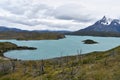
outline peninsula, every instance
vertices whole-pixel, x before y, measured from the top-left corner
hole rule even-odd
[[[0,59],[1,59],[5,60],[9,58],[5,58],[5,56],[3,54],[8,51],[15,50],[34,50],[38,48],[24,46],[17,46],[16,44],[9,42],[0,42]]]

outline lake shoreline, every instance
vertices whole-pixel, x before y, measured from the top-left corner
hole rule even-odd
[[[34,62],[39,61],[45,60],[43,61],[47,61],[51,60],[49,61],[53,60],[57,60],[64,59],[68,57],[70,58],[80,56],[84,56],[84,57],[89,55],[93,55],[97,53],[99,54],[100,53],[108,52],[118,48],[120,48],[120,46],[117,46],[108,50],[102,51],[95,51],[83,54],[80,53],[75,55],[69,55],[57,57],[51,58],[42,59],[38,60],[28,60],[16,59],[18,58],[15,59],[4,56],[4,55],[1,57],[0,55],[0,59],[3,58],[2,61],[3,59],[8,60],[18,60],[27,62],[28,61],[36,61]],[[35,50],[37,48],[33,49],[29,49],[25,48],[27,49],[13,49],[16,50]],[[5,51],[7,52],[12,51],[14,50],[8,50],[10,51]],[[6,52],[2,53],[4,54]],[[28,46],[28,48],[29,48],[29,47]]]
[[[15,50],[36,50],[38,48],[32,47],[22,46],[18,46],[15,44],[8,42],[1,42],[0,44],[2,44],[2,48],[0,45],[1,49],[0,47],[0,60],[12,60],[14,59],[4,56],[4,53],[7,52]],[[9,45],[11,46],[13,47],[9,47]],[[3,46],[3,44],[4,44],[4,45]],[[7,46],[7,47],[6,48],[6,46]]]
[[[1,40],[1,42],[8,41],[8,42],[12,42],[20,46],[32,46],[37,48],[37,50],[33,51],[25,50],[25,51],[23,50],[19,51],[15,50],[15,51],[6,52],[4,55],[7,57],[14,58],[12,59],[28,60],[35,60],[48,59],[52,58],[59,57],[61,56],[61,52],[62,52],[62,56],[72,55],[76,55],[77,54],[77,50],[82,50],[82,52],[80,53],[84,54],[96,51],[105,51],[113,48],[117,46],[119,46],[120,42],[119,43],[120,38],[116,38],[110,37],[112,38],[97,37],[79,36],[66,36],[66,38],[58,40],[35,40],[25,41],[9,40]],[[86,40],[88,39],[93,40],[99,43],[100,44],[93,44],[89,45],[85,44],[81,41]],[[108,43],[112,42],[110,41],[114,41],[112,43],[112,45]]]
[[[78,80],[81,79],[81,75],[84,80],[88,80],[90,79],[95,80],[96,78],[96,73],[97,74],[99,75],[98,78],[100,77],[100,79],[104,80],[105,79],[104,76],[106,76],[110,78],[109,80],[115,80],[117,79],[112,79],[117,75],[112,75],[112,77],[111,78],[111,73],[117,73],[117,72],[119,69],[119,65],[115,65],[118,64],[119,64],[120,58],[119,60],[120,54],[120,46],[116,47],[106,51],[97,52],[93,52],[85,54],[80,54],[73,56],[68,56],[53,58],[52,59],[38,60],[33,61],[33,60],[26,61],[18,60],[11,60],[5,61],[0,62],[0,64],[6,64],[5,67],[5,68],[2,68],[3,70],[6,69],[7,64],[10,67],[9,72],[7,69],[6,72],[8,74],[1,74],[1,79],[4,80],[7,78],[13,80],[13,79],[18,80],[26,80],[26,77],[29,78],[31,79],[29,80],[34,80],[35,78],[39,80],[42,77],[43,80],[47,80],[49,78],[51,80],[57,80],[61,75],[65,75],[64,80],[69,79],[67,78],[74,80],[74,79]],[[15,69],[11,70],[12,65],[9,65],[10,63],[15,63]],[[42,73],[38,73],[39,70]],[[63,80],[63,78],[60,78],[60,80]],[[105,74],[103,74],[103,72],[104,70]],[[102,72],[103,75],[100,75],[99,76]],[[90,73],[90,74],[89,75],[86,73]],[[70,74],[73,73],[74,71],[74,74]],[[2,72],[3,73],[6,71]],[[11,75],[12,72],[12,77]],[[70,76],[72,75],[73,77]],[[42,67],[42,71],[41,69]],[[82,72],[81,70],[82,68]],[[91,73],[89,72],[93,72]],[[119,76],[118,74],[117,76]],[[14,75],[14,79],[13,77]],[[115,69],[117,70],[114,70]],[[17,75],[18,74],[20,75]],[[75,74],[77,75],[74,75]],[[29,77],[28,76],[29,74]],[[84,77],[85,76],[87,77]]]

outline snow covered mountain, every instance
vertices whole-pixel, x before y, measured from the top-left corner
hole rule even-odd
[[[112,21],[112,19],[110,18],[106,18],[105,16],[100,20],[95,23],[97,24],[106,25],[110,25]]]
[[[105,32],[120,32],[120,20],[118,19],[114,19],[106,18],[105,16],[100,20],[98,21],[94,24],[84,29],[80,30],[81,31],[93,31],[102,32],[100,31]]]
[[[93,24],[94,25],[89,26],[86,28],[73,32],[72,34],[80,35],[84,35],[99,36],[112,36],[110,35],[115,36],[113,35],[117,36],[115,35],[120,36],[120,19],[111,19],[104,16],[104,17]]]

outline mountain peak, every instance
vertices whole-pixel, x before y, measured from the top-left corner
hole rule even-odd
[[[97,24],[106,25],[110,25],[112,21],[112,19],[110,18],[105,17],[107,16],[103,16],[102,19],[96,22]]]
[[[107,20],[106,16],[103,16],[102,20]]]
[[[120,19],[114,19],[108,18],[105,16],[103,16],[103,18],[99,20],[94,24],[90,26],[89,26],[86,28],[81,30],[84,31],[91,31],[104,32],[115,32],[120,33]]]

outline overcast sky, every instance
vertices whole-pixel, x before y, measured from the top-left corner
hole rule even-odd
[[[0,0],[0,26],[4,26],[17,28],[31,30],[35,30],[33,29],[40,30],[70,30],[72,31],[81,29],[86,27],[92,24],[97,20],[101,19],[104,15],[111,18],[120,18],[120,0]]]

